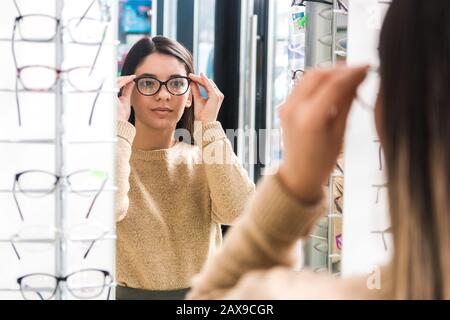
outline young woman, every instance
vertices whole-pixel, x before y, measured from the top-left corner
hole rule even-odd
[[[116,199],[117,227],[117,299],[182,299],[191,284],[191,277],[198,272],[204,263],[221,244],[221,224],[231,224],[242,210],[254,187],[239,163],[220,123],[216,120],[224,97],[213,81],[202,75],[194,75],[192,56],[182,45],[173,40],[163,37],[144,38],[136,43],[127,56],[118,84],[122,89],[118,105],[118,154],[116,170],[118,190]],[[206,90],[208,97],[204,99],[200,92],[200,86]],[[180,142],[178,136],[184,137]]]
[[[383,27],[380,40],[381,90],[375,112],[377,128],[386,155],[390,209],[395,248],[393,262],[381,270],[380,289],[371,290],[370,278],[364,277],[340,279],[316,275],[306,271],[298,273],[291,271],[293,261],[292,250],[298,238],[307,236],[323,211],[324,200],[321,186],[333,168],[342,144],[348,114],[358,86],[366,76],[367,67],[355,68],[340,67],[329,71],[312,71],[307,73],[281,108],[280,114],[284,131],[285,159],[277,175],[265,179],[249,206],[248,211],[231,231],[220,254],[209,264],[195,282],[189,298],[286,299],[356,299],[370,298],[423,299],[450,299],[450,12],[450,0],[436,0],[431,4],[420,0],[393,0]],[[417,46],[418,38],[423,42]]]

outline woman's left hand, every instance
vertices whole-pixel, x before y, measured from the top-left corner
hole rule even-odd
[[[194,106],[195,120],[207,123],[216,121],[222,104],[224,99],[223,93],[219,90],[217,86],[212,80],[207,78],[202,72],[199,76],[192,74],[189,75],[189,78],[193,81],[192,86],[192,92],[194,100]],[[199,86],[201,86],[205,89],[208,96],[206,99],[201,95]]]

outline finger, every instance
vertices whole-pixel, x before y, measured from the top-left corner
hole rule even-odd
[[[356,93],[357,88],[363,81],[367,75],[368,67],[364,66],[365,67],[341,68],[337,68],[333,70],[332,74],[320,87],[313,98],[312,105],[316,107],[321,108],[323,113],[329,113],[331,107],[335,107],[339,109],[335,111],[339,114],[343,113],[345,117],[348,113],[352,103],[345,103],[343,102],[352,100]]]
[[[330,70],[316,69],[318,68],[308,70],[285,101],[279,109],[279,114],[285,121],[289,119],[291,114],[297,109],[302,102],[310,100],[319,89],[331,76]]]
[[[217,98],[219,102],[222,102],[224,100],[224,96],[217,86],[214,82],[213,80],[209,79],[208,79],[214,89],[216,98]]]
[[[194,102],[200,102],[204,100],[204,99],[201,94],[200,89],[197,83],[193,82],[195,83],[192,83],[192,92],[194,100]]]
[[[122,88],[123,87],[134,80],[136,77],[136,75],[131,75],[129,76],[124,76],[117,78],[117,81],[116,81],[118,88]]]
[[[189,76],[192,81],[193,79],[193,83],[204,88],[205,88],[206,91],[209,96],[211,94],[208,92],[207,85],[205,81],[202,77],[198,76],[199,75],[190,74]]]
[[[357,93],[358,88],[365,79],[367,75],[368,69],[368,68],[364,70],[364,67],[363,70],[360,70],[359,74],[356,75],[356,78],[353,79],[354,83],[353,84],[353,88],[350,88],[347,96],[342,102],[342,104],[338,105],[338,112],[339,110],[338,116],[340,116],[343,124],[344,123],[345,124],[353,104],[354,99],[356,99]]]
[[[324,82],[332,76],[331,70],[315,69],[307,70],[304,75],[297,84],[293,91],[288,99],[296,101],[302,101],[310,97],[316,93]]]
[[[220,92],[218,88],[214,82],[210,79],[203,73],[201,73],[201,77],[203,78],[206,83],[207,87],[208,88],[206,89],[211,91],[213,96],[218,97],[219,97],[220,93]]]
[[[354,97],[350,97],[350,98],[345,101],[344,101],[342,106],[338,106],[337,109],[341,111],[337,114],[336,125],[337,132],[342,135],[344,133],[347,126],[348,115],[349,115],[351,108],[353,104]]]
[[[200,85],[205,89],[208,96],[208,98],[215,97],[219,96],[208,78],[202,73],[201,72],[201,76],[192,75],[191,79],[195,81],[194,82]]]
[[[206,89],[206,83],[204,79],[200,76],[193,74],[189,74],[189,78],[195,82],[193,83],[196,83],[200,85]]]
[[[365,77],[355,85],[353,90],[350,90],[349,94],[348,95],[337,108],[340,112],[338,114],[338,118],[341,118],[340,121],[345,126],[346,122],[346,118],[347,119],[353,105],[354,100],[357,98],[358,87],[361,85],[362,81],[364,81]],[[367,77],[367,72],[366,75]]]
[[[135,86],[135,83],[133,82],[129,82],[131,83],[126,84],[122,92],[122,96],[127,99],[131,97],[132,92]]]
[[[211,97],[216,96],[216,93],[214,88],[207,77],[206,77],[204,73],[202,73],[201,72],[199,81],[196,82],[198,83],[204,87],[208,95],[208,97]]]
[[[117,78],[116,82],[118,85],[122,85],[122,86],[131,81],[135,79],[136,77],[136,75],[130,75],[128,76],[122,76]]]
[[[222,92],[220,90],[213,80],[212,79],[208,79],[208,80],[213,88],[216,94],[219,98],[222,98],[223,96]]]
[[[191,73],[187,76],[194,81],[202,81],[202,78],[198,75]]]

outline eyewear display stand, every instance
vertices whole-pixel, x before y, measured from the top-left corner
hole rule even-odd
[[[381,266],[386,264],[390,261],[393,250],[393,241],[391,232],[387,194],[387,182],[384,172],[384,164],[382,150],[375,126],[375,106],[379,83],[379,74],[370,71],[365,81],[358,90],[358,98],[354,103],[348,122],[345,157],[346,169],[345,195],[346,201],[343,224],[345,240],[343,248],[342,272],[344,276],[363,275],[379,275]],[[380,33],[385,14],[389,8],[390,1],[376,0],[349,0],[349,7],[349,36],[348,65],[357,65],[370,64],[374,70],[378,70],[379,62],[378,50]],[[377,282],[380,278],[372,277]]]
[[[115,106],[117,91],[114,87],[117,62],[117,52],[114,39],[117,33],[117,0],[46,0],[42,6],[47,12],[34,12],[33,1],[18,2],[11,0],[11,5],[5,9],[11,24],[6,26],[16,33],[10,42],[14,64],[18,71],[22,66],[19,60],[27,54],[14,47],[23,42],[30,47],[44,45],[49,55],[54,49],[54,64],[47,68],[57,70],[54,85],[47,91],[25,87],[21,89],[5,80],[10,88],[0,88],[1,97],[17,96],[17,105],[24,94],[38,99],[43,95],[54,95],[54,136],[36,136],[29,128],[37,122],[50,123],[49,118],[33,118],[26,115],[28,108],[18,109],[24,116],[19,126],[12,117],[9,124],[12,130],[0,130],[0,149],[3,154],[1,179],[12,183],[1,183],[0,192],[0,299],[60,300],[77,299],[114,299],[115,273],[115,228],[114,195],[116,189],[114,181],[116,129]],[[59,71],[80,68],[88,58],[84,51],[92,48],[96,49],[94,62],[85,78],[89,80],[96,74],[102,74],[102,79],[95,91],[77,91],[69,94],[67,87],[73,86]],[[64,23],[74,10],[78,13],[75,29],[81,33],[85,27],[88,36],[97,32],[102,36],[100,43],[65,43],[67,30]],[[93,107],[89,123],[83,112],[89,110],[84,94],[95,95],[95,116],[92,122]],[[0,113],[4,119],[14,114],[15,105],[7,104]],[[21,74],[30,83],[39,83],[41,74]],[[33,25],[34,30],[27,30],[25,19],[42,19]],[[95,31],[85,25],[94,21],[103,27]],[[54,36],[44,41],[38,37],[48,32],[54,32]],[[47,27],[51,20],[57,21],[55,29]],[[41,55],[35,54],[36,60],[48,54]],[[53,152],[53,160],[47,154]],[[48,13],[54,9],[54,16]],[[17,17],[11,16],[15,10]],[[34,108],[44,108],[37,104]]]
[[[343,153],[341,155],[335,169],[328,181],[328,207],[322,219],[318,223],[310,236],[310,240],[304,245],[305,257],[305,264],[317,273],[326,272],[336,276],[340,275],[341,252],[342,244],[342,223],[343,215],[342,209],[344,170],[343,161]],[[324,1],[305,1],[307,22],[306,27],[306,44],[305,67],[330,67],[336,64],[340,58],[345,59],[347,50],[338,45],[339,33],[346,32],[346,22],[348,10],[344,2],[340,0]]]
[[[331,1],[313,0],[300,0],[306,7],[307,24],[306,31],[306,67],[329,67],[343,61],[350,65],[359,65],[368,64],[372,66],[366,79],[359,89],[348,123],[348,128],[344,145],[345,158],[342,154],[336,167],[328,182],[328,208],[323,219],[319,221],[305,246],[305,264],[317,272],[326,272],[337,276],[341,274],[345,276],[367,274],[378,275],[381,267],[390,261],[393,247],[392,230],[388,212],[387,183],[384,173],[383,154],[374,124],[374,111],[379,87],[378,60],[378,41],[385,14],[391,1],[381,0],[335,0]],[[344,161],[345,165],[345,196],[344,195]],[[345,208],[342,204],[345,197]]]
[[[64,114],[64,104],[63,85],[62,81],[58,81],[55,90],[55,103],[56,107],[55,111],[55,123],[60,125],[55,125],[55,173],[59,176],[65,176],[65,155],[63,142],[65,131],[63,118]],[[66,223],[65,218],[67,214],[64,199],[64,184],[57,184],[55,192],[55,227],[59,230],[65,230]],[[55,240],[55,273],[57,277],[63,277],[68,272],[64,255],[66,245],[64,240],[58,232]],[[61,70],[64,58],[64,49],[61,28],[56,32],[55,45],[56,68]],[[62,1],[56,0],[56,18],[60,20],[62,19],[63,6]],[[56,299],[61,300],[67,299],[67,295],[66,290],[57,290],[57,294]]]

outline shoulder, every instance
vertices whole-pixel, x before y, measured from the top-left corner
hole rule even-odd
[[[279,267],[263,272],[258,271],[247,274],[239,286],[238,292],[245,295],[246,287],[248,292],[261,292],[262,296],[257,298],[271,299],[322,300],[363,300],[390,299],[392,296],[389,290],[390,286],[383,280],[381,287],[372,287],[370,276],[358,276],[345,278],[341,278],[324,274],[318,274],[309,270],[295,271],[283,267]]]

